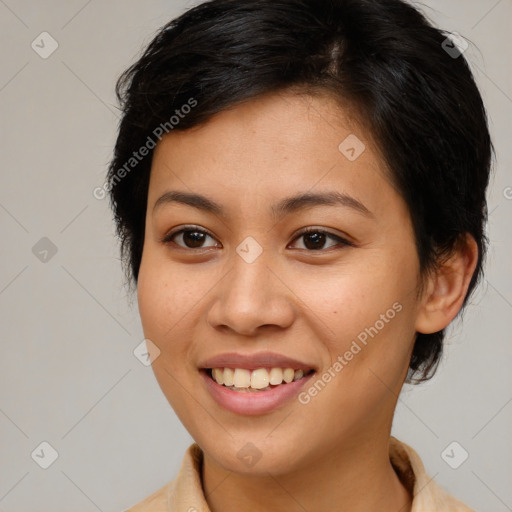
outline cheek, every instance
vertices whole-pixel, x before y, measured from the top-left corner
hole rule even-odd
[[[354,261],[328,271],[324,268],[313,269],[292,280],[295,284],[294,291],[316,315],[317,320],[322,322],[332,336],[333,346],[355,337],[366,328],[374,325],[382,315],[389,311],[385,319],[395,316],[397,305],[393,310],[393,305],[398,302],[407,313],[402,313],[401,317],[414,314],[415,294],[417,283],[417,267],[414,255],[403,255],[399,259],[376,251],[371,255],[369,250],[366,254],[358,254]]]
[[[185,274],[177,269],[171,269],[169,262],[148,251],[143,257],[140,269],[137,290],[138,306],[145,337],[151,339],[159,348],[164,355],[172,352],[177,353],[186,345],[180,346],[179,340],[184,338],[178,334],[184,327],[188,319],[187,317],[197,303],[202,291],[196,283],[190,283]],[[174,343],[168,343],[171,338]]]
[[[307,297],[306,303],[328,329],[329,335],[324,342],[329,358],[328,366],[322,370],[328,373],[325,377],[331,381],[314,407],[319,407],[318,414],[330,403],[336,403],[338,407],[330,411],[337,417],[340,410],[358,411],[363,415],[395,398],[394,390],[398,393],[407,369],[413,344],[416,309],[415,291],[418,281],[418,267],[414,251],[399,255],[380,252],[359,257],[357,262],[330,274],[318,273],[301,282],[301,297]]]
[[[333,435],[330,429],[336,423],[339,436],[370,418],[387,418],[387,414],[392,411],[408,367],[414,336],[415,308],[407,289],[414,280],[413,274],[400,280],[394,272],[392,278],[376,272],[364,274],[357,272],[352,275],[339,276],[323,288],[318,281],[314,287],[312,282],[302,291],[308,299],[308,305],[316,303],[315,314],[329,327],[330,337],[324,344],[329,359],[317,377],[326,384],[315,380],[300,398],[300,403],[304,405],[309,417],[331,417],[320,428],[319,438],[331,439]]]
[[[181,272],[150,250],[144,254],[139,273],[137,292],[139,311],[145,338],[150,339],[160,349],[160,355],[152,362],[152,369],[162,391],[186,428],[191,429],[194,405],[185,389],[190,389],[189,382],[195,372],[187,362],[190,361],[190,331],[194,326],[193,310],[204,291],[200,289]]]

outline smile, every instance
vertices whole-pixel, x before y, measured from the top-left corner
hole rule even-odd
[[[314,371],[298,369],[273,367],[269,369],[265,368],[259,368],[254,370],[250,370],[242,368],[225,368],[216,368],[208,369],[207,372],[212,379],[219,384],[233,391],[244,392],[250,392],[267,391],[273,389],[274,387],[300,380]]]

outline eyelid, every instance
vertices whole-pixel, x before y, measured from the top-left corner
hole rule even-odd
[[[344,245],[350,246],[354,246],[355,244],[349,240],[349,237],[337,234],[333,232],[321,227],[310,226],[300,230],[295,234],[293,239],[291,243],[295,242],[299,238],[310,233],[321,233],[336,239]],[[308,251],[311,252],[316,252],[320,253],[329,249],[323,249],[316,251]]]
[[[205,229],[197,225],[185,225],[176,228],[170,231],[163,236],[159,241],[164,244],[170,243],[172,238],[176,235],[188,231],[194,231],[206,234],[207,235],[216,240],[217,239],[212,233]],[[195,249],[178,246],[188,250],[200,250],[204,248],[199,248]]]

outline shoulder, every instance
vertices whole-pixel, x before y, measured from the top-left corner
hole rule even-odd
[[[189,510],[208,511],[208,507],[206,503],[202,489],[201,474],[201,470],[203,454],[198,445],[195,443],[188,447],[183,458],[179,472],[176,478],[165,485],[136,505],[124,512],[185,512]]]
[[[173,491],[175,480],[173,480],[165,485],[142,501],[125,511],[126,512],[169,512],[169,498]]]
[[[402,482],[411,493],[413,497],[412,512],[476,512],[460,501],[446,492],[436,481],[427,474],[422,461],[418,453],[406,444],[401,442],[395,438],[391,437],[390,442],[390,459],[394,468]]]

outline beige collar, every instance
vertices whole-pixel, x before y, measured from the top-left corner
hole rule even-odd
[[[199,446],[195,442],[186,450],[178,476],[172,481],[144,500],[128,510],[127,512],[211,512],[205,499],[202,487],[201,472],[203,453]],[[427,474],[419,455],[409,446],[391,437],[389,445],[390,460],[401,481],[413,496],[412,512],[475,512],[462,503],[449,495],[431,478]]]

